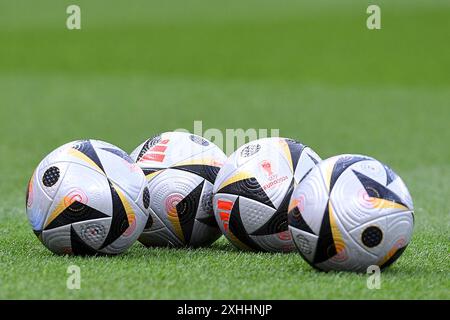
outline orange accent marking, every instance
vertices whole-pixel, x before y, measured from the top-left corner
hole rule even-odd
[[[218,208],[222,210],[226,210],[229,211],[231,210],[233,206],[233,202],[224,200],[218,200]]]
[[[228,222],[229,220],[230,214],[226,212],[221,212],[219,213],[221,221],[225,221]]]
[[[296,199],[292,199],[292,200],[289,205],[288,208],[288,212],[289,212],[299,205],[300,201]]]
[[[169,144],[167,143],[171,140],[167,139],[165,139],[161,141],[160,140],[159,144]]]
[[[150,161],[162,162],[164,160],[165,156],[164,154],[158,154],[150,153],[152,154],[148,154],[144,155],[142,159]]]
[[[165,152],[165,151],[167,148],[167,146],[163,145],[157,145],[153,146],[150,150],[150,151],[157,152]]]

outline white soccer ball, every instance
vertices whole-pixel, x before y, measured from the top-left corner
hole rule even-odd
[[[43,244],[54,253],[61,254],[89,255],[98,254],[119,254],[131,246],[138,238],[148,221],[149,214],[148,203],[149,192],[142,171],[124,151],[108,143],[94,140],[80,140],[63,145],[44,158],[35,171],[29,182],[26,201],[28,219],[35,233]]]
[[[229,157],[220,171],[214,185],[214,210],[217,221],[223,233],[233,244],[239,248],[247,250],[277,252],[289,252],[295,248],[288,230],[287,217],[288,204],[294,188],[301,179],[320,161],[320,157],[311,149],[294,140],[282,138],[265,138],[248,143],[242,146]]]
[[[403,181],[387,166],[372,158],[358,155],[340,155],[323,161],[306,176],[293,193],[288,216],[290,232],[300,253],[313,267],[325,271],[333,270],[344,271],[366,272],[368,267],[374,265],[384,268],[393,263],[402,253],[410,241],[413,230],[414,220],[412,199]]]
[[[219,238],[221,234],[214,217],[212,206],[212,190],[216,176],[226,157],[220,148],[211,142],[197,135],[181,132],[166,132],[143,142],[131,155],[132,159],[142,168],[147,178],[150,192],[150,205],[154,222],[151,227],[146,228],[138,240],[146,246],[197,247],[209,245]]]

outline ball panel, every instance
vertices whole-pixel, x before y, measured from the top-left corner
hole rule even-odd
[[[388,235],[387,232],[387,216],[383,216],[376,218],[376,217],[369,221],[365,223],[363,223],[357,227],[349,231],[349,232],[352,237],[354,242],[360,246],[360,250],[364,250],[376,256],[383,256]],[[375,235],[379,234],[379,236]],[[379,231],[375,230],[378,229]]]
[[[195,174],[203,178],[210,183],[214,183],[216,177],[220,169],[220,167],[202,164],[188,164],[184,165],[177,165],[172,167],[172,169],[182,170],[190,172]]]
[[[223,152],[215,145],[202,137],[187,133],[181,132],[163,132],[158,138],[158,140],[151,140],[148,144],[140,145],[132,154],[134,159],[141,167],[160,168],[169,168],[177,165],[194,164],[204,164],[207,162],[213,166],[219,166],[226,158]]]
[[[409,243],[410,243],[414,225],[414,220],[412,212],[401,212],[403,213],[393,214],[386,217],[386,223],[387,227],[385,232],[385,236],[384,255],[376,262],[380,267],[384,268],[390,265],[397,260],[399,256],[403,253]]]
[[[113,182],[126,192],[133,201],[137,200],[141,194],[144,185],[146,181],[141,169],[134,163],[130,163],[129,161],[122,158],[111,152],[100,149],[98,152],[98,156],[101,161],[105,173],[109,180]],[[116,152],[124,152],[116,147]],[[119,161],[121,165],[117,165]]]
[[[195,219],[198,209],[200,202],[201,195],[203,191],[204,181],[203,181],[197,186],[176,205],[176,212],[181,228],[183,239],[182,237],[183,241],[186,245],[190,245],[191,238],[193,231]]]
[[[250,235],[251,239],[260,247],[260,250],[268,252],[292,252],[295,248],[291,235],[288,230],[274,234],[264,235]]]
[[[120,253],[133,243],[147,221],[147,214],[137,207],[133,199],[129,198],[128,193],[133,193],[133,188],[137,189],[139,194],[143,190],[145,179],[141,170],[137,168],[135,176],[127,174],[131,165],[129,157],[120,149],[110,144],[94,140],[82,140],[69,143],[50,153],[39,165],[34,178],[30,182],[27,203],[30,222],[41,230],[35,230],[39,238],[51,251],[61,254],[67,253],[78,254],[94,254],[101,253],[102,249],[114,243],[120,236],[125,240],[113,250],[105,249],[109,253]],[[106,168],[114,178],[118,183],[107,178]],[[41,199],[51,195],[52,203]],[[38,198],[41,205],[37,207],[33,204]],[[46,211],[41,209],[46,203]],[[39,219],[35,216],[36,212],[40,215]],[[126,190],[122,189],[120,185],[125,186]]]
[[[267,223],[275,213],[276,211],[275,209],[260,202],[240,196],[239,199],[239,207],[241,212],[245,212],[245,214],[241,215],[241,220],[246,232],[250,234],[254,233]]]
[[[259,250],[260,248],[252,239],[248,234],[243,225],[241,218],[241,214],[240,209],[239,200],[234,202],[234,204],[231,210],[229,218],[229,226],[228,231],[226,234],[227,238],[236,246],[239,248],[249,250]]]
[[[200,221],[204,220],[205,223],[208,224],[207,222],[213,219],[213,223],[216,224],[215,221],[213,207],[213,196],[212,189],[213,191],[213,186],[210,182],[205,180],[203,183],[203,189],[200,196],[199,204],[196,215],[196,219]]]
[[[313,261],[314,264],[318,264],[327,260],[339,254],[345,253],[345,247],[342,240],[342,236],[340,231],[336,224],[336,219],[334,215],[330,204],[325,209],[322,220],[320,230],[318,236],[319,236],[317,244],[316,250]]]
[[[42,242],[48,249],[54,253],[59,254],[69,254],[73,253],[72,251],[71,236],[71,225],[66,225],[60,227],[49,230],[45,230],[41,232],[40,239]]]
[[[274,208],[275,206],[256,178],[252,177],[248,178],[242,179],[231,183],[219,189],[218,193],[223,194],[230,194],[239,195],[253,200]]]
[[[185,171],[170,169],[166,169],[151,180],[148,185],[151,196],[150,207],[164,225],[166,227],[179,238],[182,243],[186,242],[183,232],[183,228],[180,219],[179,211],[186,217],[181,221],[188,222],[193,226],[193,220],[195,217],[198,206],[189,209],[194,211],[189,212],[188,207],[177,206],[180,202],[186,205],[192,203],[192,201],[186,201],[182,202],[191,192],[197,188],[201,188],[204,179],[194,174]],[[195,193],[198,197],[202,189]],[[183,225],[186,229],[186,224]]]
[[[79,235],[75,230],[73,226],[71,226],[70,229],[71,252],[72,253],[76,255],[94,255],[98,254],[98,251],[91,247],[82,239],[81,239]]]
[[[45,221],[53,200],[43,191],[37,178],[37,170],[31,178],[28,186],[27,197],[27,204],[26,211],[29,223],[31,224],[32,228],[36,233],[43,230]]]
[[[252,182],[247,186],[241,182],[241,190],[237,190],[236,194],[262,202],[275,208],[279,207],[291,185],[293,176],[292,161],[289,146],[284,139],[278,138],[269,138],[256,141],[261,145],[260,151],[252,156],[250,161],[247,160],[239,165],[239,171],[247,172],[250,176],[242,182]],[[251,196],[255,191],[262,195],[261,199]],[[251,188],[253,185],[258,186],[257,191]],[[222,189],[218,192],[224,192]],[[245,190],[246,186],[249,190]]]
[[[124,234],[129,227],[134,225],[136,221],[136,212],[132,202],[123,191],[120,187],[111,183],[110,187],[112,202],[112,216],[110,229],[107,235],[105,240],[100,248],[103,249],[111,244]],[[142,229],[145,225],[145,221],[142,221]]]
[[[213,193],[216,193],[227,184],[229,184],[232,182],[226,183],[224,182],[229,181],[231,177],[236,175],[237,173],[236,171],[237,167],[235,164],[235,162],[230,158],[234,156],[232,155],[231,155],[221,168],[218,173],[216,177],[215,181],[213,185]],[[243,174],[249,177],[250,177],[250,174]]]
[[[294,170],[294,176],[296,184],[298,184],[316,165],[321,159],[311,148],[307,147],[305,147],[302,151],[300,155],[300,157],[296,165]]]
[[[225,233],[230,241],[235,242],[236,246],[248,249],[267,251],[289,251],[294,247],[288,229],[287,214],[290,197],[296,183],[294,176],[295,171],[298,177],[304,176],[315,164],[314,152],[294,140],[282,138],[266,138],[251,142],[239,148],[228,159],[219,173],[213,189],[220,195],[228,194],[239,196],[239,202],[233,206],[233,210],[239,211],[239,218],[234,219],[232,214],[227,226],[221,229],[228,228]],[[216,214],[216,218],[222,216],[227,217],[227,212],[220,210]]]
[[[207,223],[202,222],[198,220],[195,221],[189,245],[193,247],[201,247],[208,246],[215,241],[222,235],[213,216],[211,217],[215,223],[210,223],[211,219],[207,220],[206,219]]]
[[[74,143],[69,151],[69,154],[89,164],[94,168],[100,171],[104,172],[103,166],[98,156],[97,151],[94,147],[91,140],[81,140]]]
[[[321,171],[319,167],[314,167],[311,172],[294,190],[291,198],[290,207],[291,208],[297,207],[298,211],[300,212],[301,216],[296,215],[296,211],[293,211],[288,214],[288,218],[294,227],[299,222],[300,217],[308,227],[314,234],[318,235],[321,227],[324,214],[327,207],[328,206],[329,196],[324,184]],[[304,230],[308,230],[305,227]]]
[[[103,247],[100,251],[104,253],[111,254],[118,254],[128,249],[138,238],[142,234],[147,218],[145,214],[141,212],[139,208],[135,206],[134,211],[140,213],[136,215],[136,219],[131,222],[126,230],[115,240],[107,246],[104,246],[104,242]]]
[[[393,171],[374,159],[357,155],[343,155],[324,160],[303,179],[294,192],[291,200],[289,216],[290,229],[295,243],[302,256],[315,267],[321,270],[335,270],[365,272],[369,266],[377,264],[383,267],[389,265],[398,258],[410,241],[414,220],[411,209],[412,203],[409,193],[401,180]],[[325,210],[307,206],[308,200],[312,200],[316,205],[320,202],[327,204]],[[313,223],[320,220],[321,224],[319,234]],[[323,183],[313,183],[321,177]],[[321,190],[324,185],[326,190]],[[331,194],[328,199],[329,189]],[[313,246],[314,252],[310,252]]]
[[[414,211],[414,207],[412,198],[409,191],[406,186],[404,182],[401,178],[397,176],[397,178],[389,183],[386,187],[390,190],[400,198],[402,203],[403,204],[407,207],[409,211]]]
[[[336,161],[334,164],[331,175],[330,180],[330,189],[329,187],[330,192],[332,191],[334,186],[344,171],[346,171],[349,167],[362,161],[365,161],[370,159],[364,156],[354,155],[346,155],[344,156],[340,156]]]
[[[95,219],[109,218],[109,216],[104,214],[101,212],[80,202],[76,201],[67,207],[60,213],[46,226],[44,230],[48,230],[67,225],[73,224],[77,222],[80,222]]]
[[[146,229],[146,234],[158,230],[157,235],[144,237],[147,245],[151,245],[152,238],[160,245],[166,241],[159,236],[163,232],[173,233],[164,238],[170,239],[174,234],[180,245],[195,245],[192,241],[200,243],[205,244],[215,238],[218,230],[212,210],[212,190],[214,182],[221,166],[226,158],[225,154],[215,145],[202,137],[182,132],[164,132],[156,140],[148,141],[137,148],[131,155],[146,174],[150,195],[150,207],[158,218],[154,219],[156,224],[150,230]],[[197,222],[201,224],[200,229],[196,228]],[[195,241],[193,240],[197,229],[200,233],[195,235]],[[172,244],[177,241],[170,240]]]
[[[139,241],[143,244],[148,247],[180,247],[184,245],[178,237],[170,231],[167,227],[163,226],[162,228],[156,229],[144,230],[140,236]]]
[[[110,188],[106,177],[102,174],[86,166],[75,163],[71,163],[57,192],[54,196],[53,202],[46,216],[46,220],[43,228],[48,228],[56,218],[57,220],[56,225],[71,223],[69,218],[73,217],[73,222],[91,219],[101,218],[105,215],[112,215],[112,208]],[[77,211],[84,206],[89,208],[95,215],[91,218],[86,214],[78,218]],[[55,163],[59,166],[61,163]],[[62,216],[58,219],[61,214]]]
[[[100,249],[105,240],[108,233],[109,233],[111,222],[111,217],[107,217],[109,218],[104,218],[85,221],[78,222],[72,224],[72,233],[75,232],[80,241],[86,244],[87,246],[96,250]]]
[[[387,215],[403,211],[407,209],[401,202],[398,196],[393,193],[389,188],[382,185],[376,180],[381,181],[386,179],[383,166],[375,161],[362,161],[342,173],[340,178],[336,183],[331,193],[331,201],[347,229],[350,230],[360,225],[370,221],[375,217]],[[374,172],[373,179],[370,175],[370,172]],[[373,167],[369,170],[363,168]]]
[[[49,198],[53,199],[55,196],[69,168],[70,163],[58,161],[52,161],[51,163],[47,161],[43,161],[38,167],[37,174],[37,182]],[[56,171],[58,173],[56,176]]]
[[[292,171],[295,171],[295,169],[298,165],[300,160],[301,155],[303,152],[305,148],[305,146],[299,142],[292,139],[282,139],[282,141],[280,141],[281,147],[283,150],[290,165]]]
[[[320,234],[314,262],[321,269],[326,271],[331,270],[365,272],[369,265],[375,264],[376,260],[376,255],[366,250],[362,250],[362,249],[345,229],[338,216],[331,206],[329,208],[329,219],[332,243],[327,249],[326,254],[328,255],[328,259],[321,261],[316,261],[317,257],[317,251],[320,250],[320,239],[324,235]]]
[[[239,205],[239,197],[235,195],[218,193],[214,195],[214,210],[216,219],[222,232],[229,241],[238,248],[245,250],[258,250],[259,246],[250,238],[242,222]]]
[[[313,265],[312,262],[314,258],[314,255],[316,251],[318,236],[309,232],[307,232],[292,226],[289,226],[289,232],[290,230],[293,242],[300,253],[303,257],[309,264]]]

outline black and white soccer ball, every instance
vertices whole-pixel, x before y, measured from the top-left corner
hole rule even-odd
[[[287,218],[288,204],[294,188],[301,179],[320,161],[320,157],[310,148],[290,139],[274,137],[256,140],[242,146],[229,157],[220,171],[214,185],[214,210],[216,219],[223,233],[236,247],[247,250],[275,252],[288,252],[295,249],[288,229]]]
[[[325,271],[333,270],[344,271],[366,272],[369,266],[378,266],[382,269],[390,265],[400,256],[411,240],[414,225],[413,204],[409,191],[402,180],[387,166],[372,158],[358,155],[340,155],[323,161],[308,174],[295,190],[292,196],[288,217],[290,230],[294,241],[301,255],[315,268]]]
[[[212,206],[212,193],[213,185],[219,170],[226,158],[221,149],[213,143],[197,135],[181,132],[166,132],[143,142],[131,155],[132,159],[141,167],[147,177],[150,194],[150,206],[154,224],[145,228],[139,240],[145,246],[196,247],[209,245],[219,238],[221,234],[214,217]]]
[[[33,174],[29,182],[26,200],[27,215],[34,232],[43,244],[51,251],[58,254],[92,255],[97,254],[118,254],[126,250],[137,240],[148,220],[149,215],[148,192],[144,174],[125,152],[115,146],[105,142],[93,140],[80,140],[63,145],[44,158]]]

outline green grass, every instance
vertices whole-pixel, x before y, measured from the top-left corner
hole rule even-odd
[[[5,1],[0,4],[0,298],[145,298],[214,298],[218,299],[313,298],[449,299],[450,157],[450,45],[447,40],[450,27],[450,6],[447,1],[376,1],[382,8],[382,31],[368,31],[365,27],[367,1],[271,1],[267,0],[223,1],[137,1],[112,4],[108,1],[76,1],[82,8],[82,31],[65,30],[65,8],[72,1]],[[195,250],[147,249],[137,243],[122,256],[86,258],[54,256],[42,246],[29,228],[24,209],[26,183],[38,162],[51,150],[68,141],[83,138],[96,138],[108,141],[130,151],[148,136],[177,128],[193,129],[193,120],[203,120],[203,128],[279,128],[281,135],[296,138],[311,146],[324,158],[341,153],[359,153],[371,155],[392,166],[408,185],[416,206],[416,226],[412,242],[399,261],[382,274],[382,289],[369,291],[366,286],[367,276],[343,273],[320,273],[313,270],[296,254],[261,254],[236,251],[223,237],[209,249]],[[66,268],[72,264],[80,265],[82,272],[82,290],[66,290]]]

